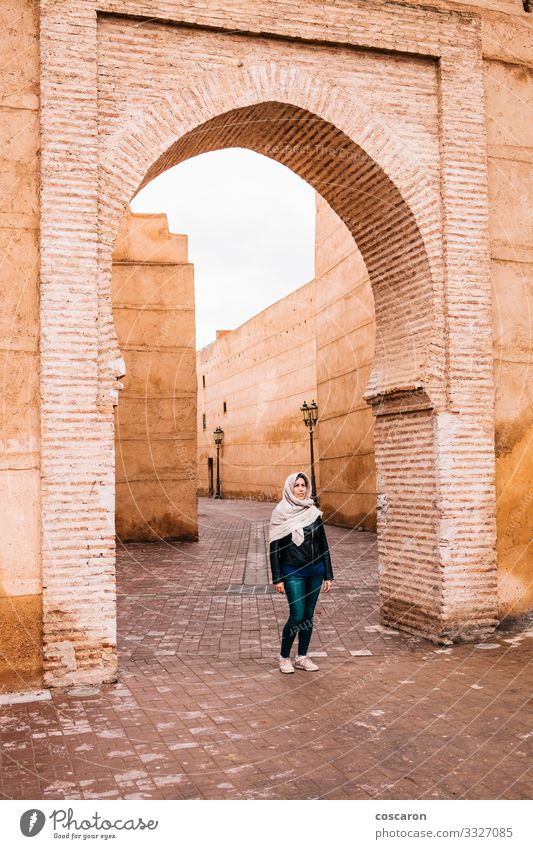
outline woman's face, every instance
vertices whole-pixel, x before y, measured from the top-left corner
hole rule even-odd
[[[299,476],[296,480],[293,486],[293,495],[297,498],[301,500],[306,499],[307,490],[307,486],[305,480]]]

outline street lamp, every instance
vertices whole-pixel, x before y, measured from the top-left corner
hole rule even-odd
[[[310,445],[311,472],[312,498],[317,506],[319,503],[316,488],[315,470],[314,463],[314,444],[313,440],[314,436],[314,429],[318,420],[318,408],[316,403],[313,399],[309,406],[305,400],[300,409],[302,413],[304,422],[309,431]]]
[[[216,489],[214,497],[216,499],[222,499],[221,489],[220,484],[220,465],[219,458],[220,448],[222,444],[223,440],[224,432],[218,425],[214,432],[214,439],[216,447]]]

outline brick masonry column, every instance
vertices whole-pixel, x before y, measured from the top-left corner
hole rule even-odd
[[[497,624],[495,455],[494,450],[494,387],[493,383],[486,157],[481,47],[479,42],[447,53],[440,63],[441,113],[440,117],[445,290],[446,404],[435,403],[422,392],[392,393],[374,399],[378,503],[378,536],[382,623],[393,625],[440,642],[475,639],[489,634]]]
[[[43,646],[45,683],[51,685],[111,680],[116,672],[114,548],[114,512],[113,417],[98,410],[97,192],[98,188],[96,49],[96,14],[92,5],[82,1],[46,0],[41,4],[41,87],[42,115],[41,202],[41,373]]]
[[[443,570],[443,626],[445,635],[464,637],[489,630],[497,624],[496,512],[494,418],[495,397],[492,340],[492,303],[488,209],[488,185],[484,89],[480,29],[476,20],[477,35],[468,51],[461,44],[449,49],[440,61],[442,203],[444,215],[444,250],[446,290],[448,409],[436,418],[438,496],[441,515],[439,527],[439,557]]]
[[[492,582],[493,550],[486,544],[485,527],[481,526],[482,533],[477,533],[477,522],[490,521],[490,512],[484,510],[478,489],[473,494],[469,474],[486,459],[472,455],[464,438],[470,423],[445,411],[436,410],[423,390],[385,395],[373,403],[377,477],[377,518],[381,622],[442,643],[478,638],[488,634],[497,623],[495,612],[495,587]],[[488,479],[484,490],[489,490],[492,482]],[[460,511],[461,498],[467,509]]]
[[[377,491],[377,520],[381,614],[382,622],[438,641],[442,630],[443,573],[438,555],[438,528],[440,515],[437,502],[436,447],[433,405],[424,390],[388,394],[373,400]]]

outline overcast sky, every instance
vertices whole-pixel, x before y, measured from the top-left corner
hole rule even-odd
[[[132,212],[166,212],[171,232],[188,234],[189,260],[195,267],[197,349],[214,340],[216,329],[233,329],[261,310],[313,278],[314,274],[315,202],[314,190],[296,175],[279,163],[248,150],[228,149],[205,154],[186,161],[153,180],[131,203]]]

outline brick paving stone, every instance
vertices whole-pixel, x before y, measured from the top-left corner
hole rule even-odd
[[[335,576],[334,591],[320,597],[311,647],[320,664],[319,672],[280,676],[276,663],[280,631],[288,615],[285,596],[263,592],[269,579],[266,536],[271,504],[200,499],[201,530],[199,543],[136,544],[120,547],[117,566],[120,681],[81,693],[53,690],[51,700],[0,706],[1,751],[0,792],[3,798],[127,799],[274,798],[402,799],[431,798],[531,798],[531,709],[533,630],[513,633],[499,629],[486,641],[499,647],[488,651],[464,644],[445,648],[380,626],[375,535],[328,527]],[[243,587],[246,580],[253,593],[228,593],[228,587]]]

